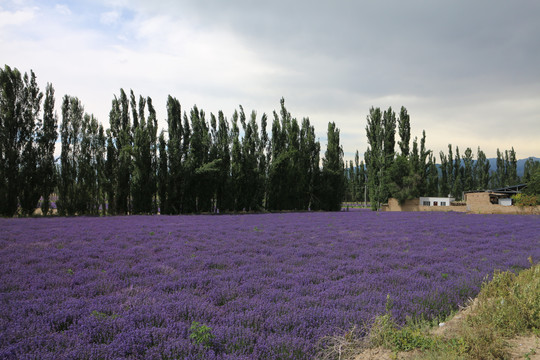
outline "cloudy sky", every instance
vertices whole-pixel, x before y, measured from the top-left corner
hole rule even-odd
[[[35,70],[42,91],[50,81],[56,90],[57,108],[64,93],[79,97],[88,113],[93,113],[106,127],[112,98],[122,88],[153,99],[162,127],[166,126],[166,95],[177,97],[186,111],[195,104],[209,113],[223,110],[228,118],[240,104],[248,111],[270,114],[279,107],[279,98],[284,97],[289,111],[297,118],[310,117],[324,148],[328,121],[335,121],[340,131],[346,158],[350,160],[357,149],[363,154],[367,146],[365,132],[367,114],[372,106],[387,109],[390,105],[398,114],[400,106],[406,106],[411,117],[412,135],[420,137],[424,128],[427,135],[427,146],[437,154],[451,143],[461,149],[481,147],[489,157],[494,157],[497,149],[515,148],[519,159],[540,154],[540,2],[536,0],[481,0],[477,1],[395,0],[367,1],[339,0],[293,0],[255,1],[251,0],[67,1],[0,0],[0,62],[23,71]]]

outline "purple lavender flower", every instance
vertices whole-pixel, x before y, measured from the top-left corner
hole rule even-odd
[[[538,216],[498,215],[469,215],[457,213],[380,213],[358,211],[331,213],[316,212],[275,214],[200,216],[155,216],[0,219],[0,358],[12,359],[27,358],[54,359],[86,358],[241,359],[309,359],[314,355],[316,342],[323,336],[340,333],[383,312],[388,294],[393,303],[392,313],[402,323],[407,316],[431,318],[445,315],[478,293],[482,280],[496,269],[521,269],[529,266],[527,258],[540,259],[540,222]],[[205,331],[194,337],[193,323]]]

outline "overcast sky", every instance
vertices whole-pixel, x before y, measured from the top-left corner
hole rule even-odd
[[[6,64],[23,72],[33,69],[43,92],[48,81],[55,87],[58,115],[63,94],[78,96],[88,113],[92,113],[107,127],[111,101],[120,88],[133,89],[136,95],[150,96],[158,112],[161,127],[166,127],[166,99],[169,94],[179,99],[186,111],[195,104],[208,113],[223,110],[228,119],[240,104],[247,111],[256,110],[259,116],[279,109],[279,99],[284,96],[289,112],[298,119],[310,117],[324,148],[328,121],[334,121],[340,130],[346,159],[352,159],[357,148],[363,155],[367,147],[365,129],[370,107],[392,108],[398,113],[401,106],[406,106],[411,117],[412,136],[421,137],[422,129],[426,130],[427,146],[437,154],[451,143],[463,153],[466,147],[481,147],[488,157],[495,157],[497,148],[504,150],[514,147],[519,158],[540,155],[540,0],[426,1],[279,0],[269,1],[234,0],[150,1],[62,1],[0,0],[0,66]]]

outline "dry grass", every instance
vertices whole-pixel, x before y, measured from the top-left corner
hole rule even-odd
[[[540,264],[533,265],[530,258],[532,267],[517,274],[510,272],[495,272],[492,280],[483,284],[482,289],[477,299],[461,310],[438,327],[431,327],[429,323],[418,323],[412,322],[402,327],[397,326],[391,316],[390,310],[376,318],[372,325],[362,331],[358,331],[354,328],[343,335],[324,339],[318,359],[323,360],[412,359],[430,360],[441,359],[473,359],[477,360],[508,359],[540,360]]]

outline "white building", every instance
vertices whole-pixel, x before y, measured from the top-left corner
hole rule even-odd
[[[420,197],[419,200],[419,205],[422,206],[450,206],[450,203],[456,199],[452,197]]]
[[[510,198],[499,198],[498,200],[498,204],[504,206],[511,206],[512,204],[512,199]]]

